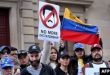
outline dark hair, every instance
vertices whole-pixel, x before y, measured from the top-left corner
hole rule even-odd
[[[51,50],[53,49],[58,53],[57,49],[53,46],[52,45]]]
[[[8,53],[9,55],[11,51],[9,47],[4,45],[0,47],[0,53],[4,54],[4,51]]]
[[[20,59],[22,57],[26,57],[27,55],[27,51],[25,50],[19,50],[17,56],[18,54],[18,59]]]
[[[17,51],[17,48],[10,46],[9,49],[10,47],[11,51]]]
[[[70,63],[68,65],[68,71],[69,75],[73,75],[73,69],[71,65],[71,58],[68,59],[70,59]],[[56,68],[60,68],[61,64],[59,63],[58,63]],[[58,60],[59,60],[59,59],[58,58]]]
[[[77,58],[77,56],[74,50],[74,57]],[[82,49],[82,50],[84,53],[83,57],[85,54],[85,50]],[[76,49],[77,50],[80,48]]]
[[[53,6],[47,5],[43,8],[43,16],[45,14],[45,10],[50,10],[51,11],[55,8],[51,7]],[[53,15],[54,17],[54,14]]]
[[[53,49],[57,52],[57,56],[56,63],[58,63],[59,54],[57,50],[53,45],[51,48],[51,51]],[[50,60],[51,60],[51,59],[50,58]]]
[[[83,63],[86,63],[86,58],[85,51],[83,49],[84,55],[82,57],[83,61],[84,59]],[[75,58],[77,62],[78,60],[78,58],[74,50],[74,56],[73,54],[74,60]]]

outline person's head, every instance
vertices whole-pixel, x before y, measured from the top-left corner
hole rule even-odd
[[[43,9],[43,15],[45,20],[51,12],[52,14],[52,16],[48,19],[46,23],[51,27],[55,24],[55,17],[54,13],[52,13],[54,9],[52,6],[48,5],[46,5]]]
[[[17,59],[17,51],[18,53],[17,48],[13,47],[10,47],[11,51],[10,55],[14,58]]]
[[[66,52],[62,52],[59,57],[58,60],[58,64],[59,62],[60,66],[64,66],[67,67],[69,65],[70,61],[70,57],[68,53]]]
[[[76,43],[74,46],[74,53],[77,58],[81,58],[85,55],[84,46],[82,43]]]
[[[29,55],[30,64],[34,67],[38,67],[38,66],[40,62],[41,55],[41,51],[39,47],[40,46],[35,45],[31,45],[33,46],[30,46],[28,51]]]
[[[56,63],[58,56],[58,52],[56,48],[55,47],[51,47],[50,60],[51,61],[55,61]]]
[[[18,60],[19,58],[20,65],[28,65],[29,63],[29,59],[28,54],[26,50],[19,50],[17,56],[18,54]]]
[[[5,75],[13,75],[14,62],[13,62],[12,58],[8,57],[3,57],[1,60],[1,64],[2,74]]]
[[[7,46],[1,46],[0,49],[0,51],[2,55],[2,57],[5,57],[10,56],[10,52],[11,52],[10,48]]]
[[[91,51],[92,59],[96,62],[98,62],[102,60],[103,54],[102,48],[99,44],[95,44],[91,46]]]

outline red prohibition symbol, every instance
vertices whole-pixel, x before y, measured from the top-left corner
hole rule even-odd
[[[41,20],[45,27],[50,28],[50,29],[54,28],[58,25],[59,21],[59,19],[56,9],[51,5],[43,5],[45,6],[41,7],[39,14],[41,15],[39,15]],[[49,21],[49,20],[54,14],[54,17],[56,20],[54,24],[50,26],[49,25],[47,22]],[[52,11],[48,13],[48,14],[44,19],[42,15],[45,15],[45,10],[50,10]],[[51,20],[51,22],[52,22],[52,21]]]

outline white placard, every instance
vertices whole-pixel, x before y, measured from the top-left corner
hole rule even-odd
[[[99,69],[97,68],[98,69],[94,68],[85,68],[85,75],[99,75]]]
[[[39,1],[39,20],[38,35],[38,39],[41,40],[46,40],[50,41],[59,42],[60,40],[60,26],[59,11],[60,7],[57,5],[44,2]]]

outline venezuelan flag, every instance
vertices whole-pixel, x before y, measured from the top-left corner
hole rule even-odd
[[[99,42],[98,27],[96,26],[91,26],[86,24],[71,13],[71,11],[67,8],[65,8],[64,17],[62,22],[61,31],[61,38],[64,40],[74,42],[78,42],[87,44],[91,45],[94,44],[98,44]]]

